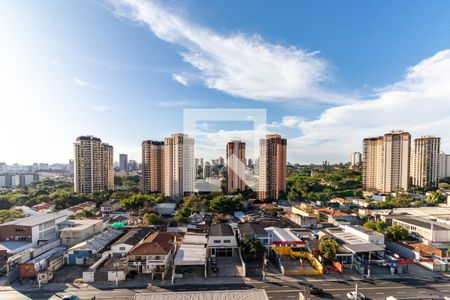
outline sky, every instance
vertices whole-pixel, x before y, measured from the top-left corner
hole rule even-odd
[[[450,152],[450,1],[372,1],[360,0],[338,1],[289,1],[225,0],[196,1],[192,0],[28,1],[3,1],[0,7],[0,160],[7,163],[66,162],[73,156],[73,143],[77,136],[91,134],[114,146],[116,160],[119,153],[127,153],[130,159],[140,160],[140,144],[144,139],[162,140],[171,133],[183,131],[183,114],[185,109],[264,109],[266,119],[265,131],[279,133],[288,139],[288,161],[294,163],[347,162],[351,152],[360,151],[363,137],[382,135],[392,129],[403,129],[411,133],[413,138],[428,134],[442,137],[442,151]],[[233,138],[249,141],[254,127],[248,122],[218,122],[197,120],[197,157],[212,158],[225,155],[225,143]]]

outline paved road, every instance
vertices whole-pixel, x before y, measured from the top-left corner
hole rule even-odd
[[[104,299],[127,300],[131,299],[135,293],[144,292],[151,292],[172,291],[179,292],[195,290],[216,290],[261,288],[265,289],[270,299],[275,300],[298,299],[299,292],[307,282],[300,281],[298,282],[275,282],[243,284],[199,285],[186,285],[163,287],[159,287],[153,286],[146,289],[104,289],[100,290],[92,288],[88,288],[68,291],[68,293],[76,294],[82,299],[90,299],[95,296],[99,299]],[[403,278],[384,280],[371,280],[357,281],[359,290],[365,294],[368,299],[379,300],[384,299],[388,296],[394,296],[405,299],[425,299],[430,296],[450,296],[450,278],[446,277],[438,278],[423,279]],[[351,281],[337,280],[309,280],[309,284],[322,288],[326,294],[321,298],[313,296],[312,299],[345,299],[347,292],[354,289],[355,282]],[[60,299],[66,292],[54,290],[37,290],[21,293],[14,290],[9,291],[0,291],[0,300],[39,299]]]

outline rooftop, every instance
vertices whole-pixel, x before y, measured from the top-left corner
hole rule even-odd
[[[429,229],[433,228],[435,230],[450,230],[450,227],[443,224],[437,224],[437,222],[432,221],[421,218],[415,217],[417,218],[409,217],[402,217],[398,218],[393,218],[397,221],[406,223],[424,228]]]
[[[139,293],[134,296],[134,300],[268,300],[268,297],[264,289],[251,289],[249,290],[235,290],[219,291],[185,292],[181,293],[177,292],[147,293]]]
[[[167,255],[171,250],[173,246],[173,240],[177,233],[161,232],[154,232],[147,237],[131,249],[128,254],[131,255]]]
[[[204,265],[206,261],[206,247],[207,239],[205,235],[199,234],[187,233],[185,236],[181,245],[177,252],[175,259],[175,265]]]
[[[135,245],[138,243],[149,234],[149,233],[153,231],[153,229],[148,227],[141,227],[139,228],[134,228],[130,230],[113,244],[114,245],[122,244]]]
[[[210,226],[209,231],[209,236],[233,236],[234,234],[232,229],[230,225],[222,223],[220,224],[215,224]]]
[[[112,241],[118,237],[124,232],[120,230],[110,229],[99,234],[70,248],[69,250],[76,250],[81,249],[86,250],[90,250],[94,252],[98,252],[100,251],[105,247]]]
[[[296,242],[300,241],[300,238],[291,231],[287,229],[283,228],[275,227],[266,227],[265,230],[271,232],[278,237],[281,241],[290,242]]]
[[[238,227],[241,234],[242,235],[247,235],[250,237],[257,235],[267,235],[267,233],[265,230],[263,225],[255,223],[245,223],[243,224],[239,224]]]
[[[34,226],[64,217],[64,215],[57,213],[52,213],[48,214],[39,214],[7,222],[4,223],[0,225],[1,226],[11,225],[26,226]]]
[[[341,211],[330,208],[326,207],[328,208],[319,208],[318,211],[327,215],[330,215],[334,217],[345,216],[349,216],[349,214]]]

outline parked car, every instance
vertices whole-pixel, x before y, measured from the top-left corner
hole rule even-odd
[[[360,292],[359,291],[357,295],[355,291],[352,291],[347,293],[347,298],[353,300],[364,300],[367,298]]]
[[[320,296],[324,294],[324,293],[323,289],[312,286],[307,287],[309,288],[309,294],[317,296]]]
[[[74,295],[66,295],[61,298],[63,300],[80,300],[78,296]]]

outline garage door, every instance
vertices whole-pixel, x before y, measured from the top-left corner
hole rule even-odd
[[[216,249],[216,256],[219,257],[232,257],[232,255],[233,249],[231,248],[227,248],[223,249]]]

